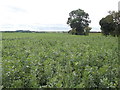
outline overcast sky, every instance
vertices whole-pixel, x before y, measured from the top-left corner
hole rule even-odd
[[[118,1],[120,0],[0,0],[0,27],[3,27],[1,29],[5,27],[5,25],[11,24],[16,25],[23,24],[28,25],[32,25],[49,24],[62,24],[66,25],[67,19],[69,16],[69,12],[73,11],[71,10],[81,9],[88,13],[90,18],[92,22],[91,22],[90,26],[94,28],[98,28],[99,30],[99,20],[107,15],[109,10],[113,10],[117,11],[118,9]]]

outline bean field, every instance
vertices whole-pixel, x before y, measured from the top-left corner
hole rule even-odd
[[[119,86],[119,60],[118,53],[119,55],[118,48],[118,38],[116,37],[108,36],[106,37],[102,35],[97,33],[93,33],[88,36],[72,35],[70,35],[66,33],[2,33],[2,84],[3,88],[96,88],[94,87],[101,88],[118,88]]]

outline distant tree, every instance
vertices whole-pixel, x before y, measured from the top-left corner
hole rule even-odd
[[[89,35],[89,33],[92,28],[90,27],[85,27],[84,31],[85,33],[85,35]]]
[[[72,30],[68,32],[71,32],[72,34],[81,35],[85,35],[85,28],[88,27],[89,27],[89,23],[91,22],[89,19],[89,14],[85,12],[83,11],[85,10],[77,9],[79,10],[74,10],[69,13],[69,17],[67,23],[72,29]]]
[[[101,27],[102,33],[107,36],[107,35],[118,36],[120,35],[120,12],[110,11],[109,10],[109,15],[108,15],[104,18],[101,19],[99,23]]]
[[[114,29],[115,25],[113,21],[113,17],[110,15],[106,16],[106,17],[101,19],[99,23],[101,26],[102,33],[107,36],[108,35],[112,34]]]
[[[109,13],[112,17],[113,15],[113,21],[115,24],[114,34],[118,36],[120,35],[120,11],[118,12],[113,11],[109,11]]]

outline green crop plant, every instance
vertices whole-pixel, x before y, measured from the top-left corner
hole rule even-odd
[[[97,34],[91,34],[88,36],[81,36],[71,35],[64,33],[3,33],[2,36],[2,83],[4,88],[118,88],[119,86],[119,74],[118,70],[119,66],[118,55],[118,38],[116,37],[112,37],[110,36],[106,37],[96,33]]]

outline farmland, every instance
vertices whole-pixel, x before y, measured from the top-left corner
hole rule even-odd
[[[60,88],[64,87],[65,88],[89,88],[93,87],[106,88],[118,88],[119,86],[119,74],[118,70],[119,66],[118,55],[118,39],[119,38],[110,36],[106,37],[96,33],[91,34],[88,36],[70,35],[66,33],[3,33],[2,36],[2,81],[3,87],[8,88]]]

